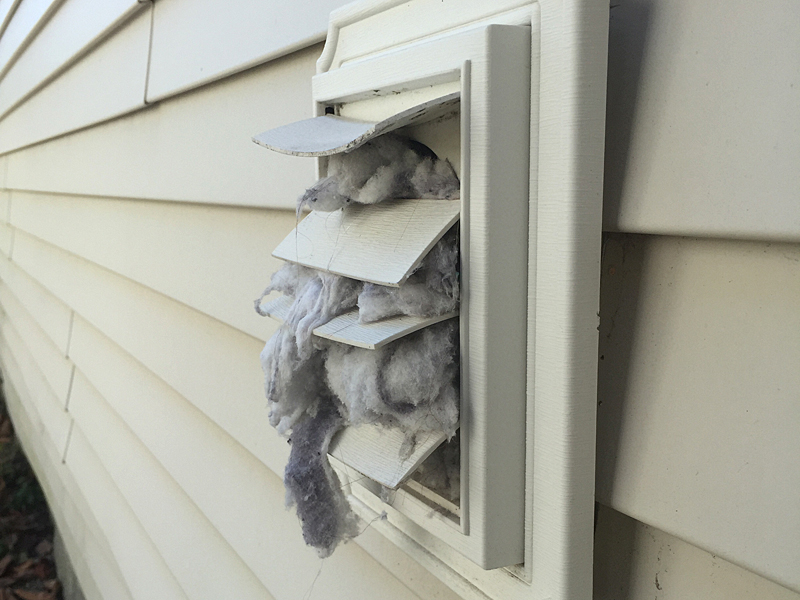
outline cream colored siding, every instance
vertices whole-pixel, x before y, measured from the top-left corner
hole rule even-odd
[[[0,153],[6,152],[66,133],[134,110],[144,106],[143,90],[146,78],[150,25],[149,13],[144,11],[114,35],[0,121]]]
[[[6,28],[12,17],[14,12],[19,4],[20,0],[0,0],[0,37],[4,33]]]
[[[776,243],[645,236],[615,236],[607,240],[603,266],[598,423],[597,499],[620,511],[756,571],[795,589],[800,589],[800,508],[798,504],[800,441],[797,431],[800,413],[800,246]]]
[[[800,171],[800,16],[797,3],[775,0],[755,6],[742,2],[719,4],[683,0],[676,2],[620,2],[611,9],[604,216],[606,230],[660,235],[614,235],[605,244],[602,276],[597,461],[597,499],[606,505],[800,591],[800,478],[798,474],[800,406]]]
[[[110,199],[33,193],[13,191],[13,224],[17,229],[151,288],[255,337],[266,338],[276,329],[275,322],[256,315],[251,300],[257,297],[268,280],[268,275],[279,267],[282,262],[269,256],[273,248],[294,225],[296,217],[292,213],[243,208],[233,210],[221,206]]]
[[[70,308],[47,292],[42,286],[14,264],[5,256],[0,257],[0,278],[24,307],[30,316],[54,343],[61,355],[66,356],[68,352],[68,345],[71,328],[72,312]]]
[[[0,249],[5,255],[10,255],[13,242],[14,232],[12,228],[5,224],[0,224]]]
[[[718,556],[704,551],[680,539],[607,508],[601,506],[598,515],[595,539],[594,599],[599,600],[654,599],[659,600],[730,600],[736,598],[759,600],[797,600],[798,594],[729,562]]]
[[[19,336],[18,341],[21,347],[27,347],[37,367],[41,369],[42,374],[47,385],[47,390],[54,394],[62,408],[66,408],[66,404],[72,377],[72,364],[59,350],[54,343],[47,335],[35,322],[28,312],[7,285],[3,285],[0,289],[0,301],[7,316]]]
[[[48,287],[77,310],[69,353],[77,368],[68,409],[76,420],[76,432],[86,437],[93,448],[101,448],[103,456],[114,449],[106,445],[120,436],[130,439],[124,456],[153,454],[162,462],[143,465],[134,472],[145,475],[165,468],[176,475],[176,480],[202,511],[197,518],[201,524],[207,517],[270,587],[286,585],[285,597],[318,568],[318,559],[302,545],[295,517],[283,509],[283,492],[279,479],[256,459],[256,455],[280,473],[288,449],[284,441],[273,434],[266,421],[261,378],[256,361],[262,342],[133,282],[21,232],[15,250],[17,260],[7,268],[15,270],[24,265]],[[333,580],[323,585],[341,590],[334,597],[347,597],[348,589],[395,587],[391,597],[415,597],[394,578],[363,567],[330,574]],[[145,480],[130,488],[131,470],[115,477],[111,466],[112,477],[134,497],[129,499],[138,516],[149,515],[149,501],[134,494],[136,490],[168,487],[169,479]],[[165,532],[151,523],[149,532],[165,544],[190,543],[181,533],[193,527],[172,528]],[[186,394],[249,448],[249,452],[165,383],[164,379]],[[338,561],[361,563],[371,560],[353,544],[337,552]],[[137,361],[88,323],[83,314],[137,356]],[[121,434],[128,427],[139,433],[148,448],[135,445],[132,437]],[[105,398],[126,419],[123,424],[100,399]],[[293,572],[296,576],[283,580],[281,573]],[[66,457],[69,465],[73,442]],[[162,375],[163,381],[145,367]],[[107,421],[98,422],[104,413]]]
[[[126,526],[137,521],[131,519],[132,513],[126,514],[125,507],[117,502],[108,503],[109,498],[103,495],[104,474],[86,467],[83,461],[71,460],[70,467],[60,467],[64,448],[57,448],[48,433],[53,420],[69,421],[69,416],[60,409],[51,395],[41,392],[41,384],[34,393],[27,386],[17,361],[5,342],[3,348],[3,371],[6,378],[6,398],[19,435],[37,472],[50,499],[56,521],[67,539],[67,546],[76,557],[78,566],[85,560],[91,574],[87,592],[91,594],[93,585],[99,587],[102,593],[96,593],[95,598],[108,597],[129,597],[115,561],[109,562],[117,531],[127,532],[126,549],[136,549],[138,539],[127,530]],[[27,364],[27,381],[41,376],[36,368],[31,368],[24,349],[18,347],[17,352]],[[31,399],[24,405],[20,403],[17,390]],[[84,496],[97,507],[104,507],[93,512],[86,503]],[[98,523],[95,514],[102,524],[105,520],[105,528]],[[147,561],[139,564],[149,565]]]
[[[139,10],[145,9],[149,5],[132,0],[106,0],[99,3],[92,0],[69,0],[60,7],[57,18],[50,19],[26,49],[11,66],[3,78],[0,87],[0,116],[4,115],[18,103],[69,65]]]
[[[98,457],[131,507],[188,597],[193,598],[218,598],[227,593],[236,598],[252,599],[269,597],[266,591],[223,538],[163,467],[93,387],[80,371],[75,380],[69,409],[76,421],[76,436],[84,435],[88,444],[98,451]],[[227,577],[218,577],[220,572],[226,573]]]
[[[6,314],[2,327],[2,331],[6,350],[11,358],[10,362],[13,366],[8,369],[15,373],[11,377],[27,390],[36,400],[36,407],[42,426],[42,432],[53,445],[58,455],[63,456],[67,443],[71,421],[70,417],[65,412],[62,403],[49,387],[47,381],[42,374],[33,355],[26,347],[24,342],[15,328],[10,318]]]
[[[12,63],[24,50],[27,45],[63,0],[27,0],[16,4],[16,8],[11,8],[8,14],[10,18],[0,38],[0,76],[4,75]]]
[[[292,208],[299,191],[314,181],[314,160],[294,158],[267,151],[251,142],[252,135],[271,127],[311,116],[310,79],[322,46],[316,46],[270,63],[224,81],[152,106],[127,118],[113,121],[8,155],[8,188],[64,193],[282,208]]]
[[[334,9],[346,4],[348,0],[307,0],[301,3],[278,0],[263,0],[259,2],[248,0],[229,0],[223,4],[212,0],[160,0],[155,5],[150,73],[148,84],[147,102],[152,102],[221,78],[324,40],[328,27],[328,15]]]
[[[117,563],[122,571],[130,597],[166,597],[180,599],[186,598],[165,562],[128,503],[114,483],[102,464],[96,452],[88,443],[80,429],[75,426],[65,469],[74,474],[76,487],[87,496],[93,516],[97,515],[101,530],[100,534],[108,539],[112,553],[108,557]],[[102,594],[103,599],[116,597]],[[148,577],[143,577],[142,573],[147,573]]]
[[[649,2],[625,0],[612,3],[610,27],[604,221],[605,229],[637,233],[793,241],[800,242],[800,28],[800,6],[795,0],[700,2],[693,0],[660,0]]]
[[[258,358],[263,342],[188,307],[84,260],[20,233],[16,243],[17,263],[40,281],[54,294],[63,299],[81,316],[194,404],[255,455],[279,473],[289,453],[286,442],[273,433],[268,423]]]

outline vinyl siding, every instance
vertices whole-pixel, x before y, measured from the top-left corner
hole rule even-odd
[[[135,0],[110,0],[100,3],[89,0],[71,0],[62,5],[56,18],[49,20],[16,61],[12,64],[3,78],[0,88],[0,116],[3,116],[28,96],[47,83],[116,29],[123,24],[140,10],[147,8],[147,4],[140,3]]]
[[[299,190],[314,182],[314,159],[298,159],[266,151],[251,141],[253,135],[271,127],[311,116],[310,81],[321,47],[317,46],[277,60],[226,80],[148,107],[125,118],[111,121],[7,155],[7,187],[14,189],[111,197],[133,198],[290,209],[293,205]],[[142,79],[139,93],[130,99],[132,106],[144,92]],[[40,164],[48,164],[47,170],[39,169]]]
[[[255,2],[248,0],[231,0],[222,5],[214,0],[160,0],[155,6],[151,63],[147,97],[148,102],[153,102],[222,78],[324,40],[328,27],[328,16],[331,11],[347,3],[347,0],[306,0],[302,5],[274,0]],[[213,22],[215,26],[208,28],[208,22]]]

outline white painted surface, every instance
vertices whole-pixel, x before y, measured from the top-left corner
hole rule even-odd
[[[376,349],[409,334],[445,320],[458,316],[458,311],[432,317],[416,317],[404,315],[387,319],[373,323],[364,324],[358,323],[358,311],[352,311],[331,320],[326,324],[313,330],[314,335],[335,341],[368,349]]]
[[[461,206],[459,201],[414,199],[410,200],[392,200],[373,205],[351,205],[333,212],[312,211],[273,251],[273,256],[313,268],[364,281],[396,287],[404,282],[432,248],[459,218]]]
[[[3,77],[0,87],[0,118],[25,97],[86,52],[104,36],[108,34],[140,9],[144,9],[148,5],[134,0],[106,0],[99,2],[92,0],[66,0],[60,7],[55,17],[49,20]]]
[[[11,19],[8,23],[0,38],[0,79],[14,61],[24,49],[24,47],[38,31],[47,19],[58,7],[62,0],[24,0],[18,4],[13,13],[9,12]]]
[[[417,125],[458,112],[460,93],[456,92],[444,96],[437,97],[393,114],[376,122],[358,120],[336,115],[324,115],[293,123],[258,134],[252,139],[257,143],[272,150],[296,156],[327,156],[355,149],[373,138],[400,128]]]
[[[157,105],[147,110],[15,153],[8,157],[7,188],[117,197],[181,201],[293,209],[297,195],[315,181],[313,159],[299,159],[265,151],[250,140],[254,132],[311,116],[310,79],[319,50],[318,46],[273,62],[228,81],[223,85],[211,86]]]
[[[0,154],[28,145],[126,113],[144,105],[143,89],[146,74],[150,31],[150,15],[148,10],[142,12],[117,33],[7,116],[0,121]]]
[[[156,4],[153,34],[152,58],[148,88],[148,102],[152,102],[238,72],[324,40],[328,25],[328,14],[334,9],[346,3],[346,0],[309,0],[302,2],[231,0],[223,3],[213,0],[160,0]]]
[[[592,585],[591,572],[593,541],[597,343],[597,324],[602,206],[602,167],[607,55],[607,4],[600,2],[588,2],[572,5],[541,3],[541,61],[539,66],[540,94],[530,104],[538,143],[538,160],[530,166],[538,203],[530,221],[532,243],[529,247],[528,312],[528,393],[529,397],[527,462],[529,468],[527,528],[530,552],[526,556],[534,589],[540,594],[554,598],[590,598]]]
[[[504,17],[522,7],[527,9],[525,0],[500,0],[490,3],[468,2],[459,3],[430,0],[419,0],[415,2],[406,2],[402,0],[379,0],[370,2],[353,2],[332,13],[327,47],[319,63],[319,72],[334,70],[346,63],[378,53],[401,47],[447,32],[473,26],[477,23],[505,23]],[[517,13],[512,19],[519,18]]]
[[[328,323],[313,330],[313,334],[320,337],[362,348],[374,350],[381,347],[394,340],[444,320],[457,316],[457,312],[444,314],[437,317],[411,317],[406,315],[385,319],[374,323],[362,324],[358,322],[359,311],[356,309],[332,319]],[[260,310],[266,315],[280,322],[285,322],[294,301],[291,297],[281,296],[260,305]]]
[[[641,2],[622,0],[611,8],[608,122],[604,218],[605,229],[642,233],[800,241],[800,134],[800,4],[792,0],[770,0],[753,4],[743,0],[721,3],[696,2],[692,0]]]
[[[604,258],[599,382],[597,499],[613,508],[761,574],[800,592],[800,438],[797,434],[800,412],[800,245],[640,236],[625,236],[607,241]]]
[[[389,95],[461,79],[461,113],[467,135],[461,138],[462,226],[462,297],[469,300],[469,306],[461,305],[462,373],[461,393],[470,409],[468,422],[462,424],[464,445],[471,448],[465,469],[462,511],[464,533],[445,529],[436,531],[453,547],[487,569],[523,561],[524,479],[524,443],[525,301],[529,160],[529,131],[519,125],[528,121],[530,88],[528,65],[531,51],[529,29],[497,26],[454,34],[330,70],[314,77],[314,99],[321,105],[370,96]],[[406,30],[396,25],[385,30],[385,42],[406,35]],[[331,40],[332,47],[343,42],[341,37]],[[463,70],[465,61],[471,61],[471,71]],[[505,198],[502,206],[489,198]],[[501,156],[501,148],[512,149]],[[362,48],[368,55],[371,46]]]
[[[405,459],[401,458],[400,452],[405,440],[405,435],[402,431],[373,425],[362,425],[354,427],[345,427],[331,441],[329,453],[343,463],[387,488],[395,489],[404,482],[437,447],[448,438],[444,433],[432,432],[418,435],[412,453]]]

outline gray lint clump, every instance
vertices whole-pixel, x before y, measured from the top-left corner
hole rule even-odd
[[[291,437],[291,451],[284,478],[287,495],[287,506],[296,505],[297,514],[301,521],[304,539],[307,544],[317,548],[321,557],[329,556],[340,540],[352,538],[357,534],[357,520],[340,488],[340,482],[327,458],[327,451],[332,437],[342,425],[342,418],[333,402],[324,402],[314,417],[309,417],[294,427]]]
[[[323,358],[313,344],[320,343],[311,336],[313,330],[356,306],[358,295],[363,286],[362,282],[292,264],[288,264],[273,275],[270,285],[266,288],[264,295],[275,290],[295,298],[284,325],[270,338],[261,354],[262,365],[266,378],[266,394],[270,407],[270,422],[281,434],[285,433],[310,409],[315,409],[316,400],[325,390],[324,382],[319,375],[323,370]]]
[[[457,325],[452,319],[414,333],[376,350],[366,350],[342,344],[331,344],[327,351],[326,370],[329,388],[342,404],[342,412],[349,424],[377,424],[401,428],[407,438],[400,458],[405,458],[413,448],[416,434],[423,432],[441,431],[450,436],[454,435],[458,417],[458,402]]]
[[[339,209],[352,202],[363,204],[374,204],[390,199],[421,198],[455,199],[459,197],[459,181],[449,161],[440,159],[424,144],[389,133],[371,140],[348,152],[334,155],[328,158],[327,176],[321,179],[298,198],[297,213],[304,207],[327,212]]]
[[[397,315],[436,316],[457,310],[459,294],[458,231],[454,227],[429,253],[404,285],[394,288],[375,285],[289,263],[273,274],[270,284],[255,304],[261,315],[260,302],[270,292],[279,292],[293,299],[286,320],[267,343],[261,355],[271,423],[280,433],[289,436],[292,447],[284,478],[288,506],[296,506],[305,541],[323,557],[330,555],[338,544],[356,535],[356,519],[326,454],[333,436],[343,427],[366,423],[401,429],[406,437],[400,455],[408,455],[414,447],[417,434],[436,430],[453,436],[458,420],[458,322],[451,319],[414,333],[373,351],[312,336],[313,330],[358,306],[360,322],[371,322]],[[354,202],[371,204],[395,198],[458,198],[459,182],[449,162],[440,160],[425,145],[390,134],[375,139],[348,153],[329,157],[328,174],[298,198],[298,213],[306,205],[315,210],[336,210]]]
[[[399,315],[426,317],[442,315],[457,309],[459,296],[459,248],[457,227],[454,227],[436,244],[423,261],[419,269],[411,275],[405,284],[397,288],[366,283],[358,296],[359,320],[364,324]]]

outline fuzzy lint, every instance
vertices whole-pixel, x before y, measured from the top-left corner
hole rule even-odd
[[[270,292],[279,292],[293,300],[285,322],[267,343],[261,355],[271,423],[281,434],[288,435],[292,447],[284,478],[288,506],[296,506],[305,541],[324,557],[330,555],[338,544],[356,535],[356,520],[326,453],[333,436],[344,426],[371,424],[400,429],[406,437],[400,455],[411,454],[418,434],[437,430],[453,437],[458,420],[459,395],[458,386],[458,321],[451,319],[426,328],[372,351],[313,336],[313,330],[358,306],[360,322],[368,323],[399,315],[438,316],[456,310],[459,296],[459,263],[457,226],[438,242],[403,286],[392,289],[289,263],[276,272],[255,307]],[[441,160],[424,145],[390,133],[368,142],[353,151],[330,157],[327,175],[298,198],[298,213],[305,205],[314,210],[345,210],[350,201],[369,205],[397,198],[458,198],[459,182],[449,162]]]

